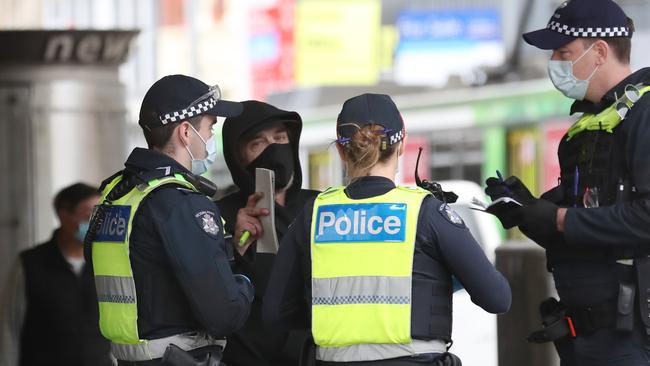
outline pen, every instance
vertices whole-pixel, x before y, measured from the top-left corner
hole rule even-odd
[[[246,241],[248,240],[250,236],[250,232],[248,230],[244,230],[244,231],[240,239],[238,244],[240,247],[245,245]]]
[[[579,177],[579,170],[578,166],[576,166],[574,176],[574,200],[574,207],[577,207],[578,197]]]
[[[504,183],[503,185],[506,193],[509,194],[511,194],[512,193],[508,186],[506,185],[502,174],[499,170],[496,170],[496,172],[498,179],[500,183]]]
[[[504,181],[502,173],[498,170],[496,170],[497,178],[498,176],[499,181],[503,183]]]

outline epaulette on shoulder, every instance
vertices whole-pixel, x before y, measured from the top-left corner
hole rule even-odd
[[[397,188],[404,191],[411,193],[418,193],[432,195],[432,193],[427,190],[422,188],[418,186],[398,186]]]
[[[185,194],[193,194],[193,193],[197,194],[199,193],[191,189],[189,189],[185,187],[175,187],[177,190]]]

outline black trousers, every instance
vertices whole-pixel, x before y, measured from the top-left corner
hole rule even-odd
[[[562,339],[560,342],[556,342],[556,346],[561,360],[561,366],[650,366],[650,343],[646,337],[644,329],[636,329],[630,333],[622,333],[612,328],[606,328],[587,335],[579,335],[575,338]]]
[[[209,354],[215,355],[217,354],[222,355],[222,347],[215,345],[211,346],[208,346],[188,351],[187,352],[197,360],[202,360],[206,358]],[[164,366],[174,366],[162,361],[162,359],[153,359],[155,360],[133,362],[135,361],[126,361],[118,360],[118,366],[147,366],[151,365]]]

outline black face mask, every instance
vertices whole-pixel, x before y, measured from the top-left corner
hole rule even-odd
[[[275,188],[279,190],[284,188],[289,184],[294,172],[294,152],[291,144],[287,143],[288,144],[269,144],[261,154],[246,167],[246,169],[253,178],[255,177],[255,168],[263,168],[275,171],[274,172],[275,178]]]

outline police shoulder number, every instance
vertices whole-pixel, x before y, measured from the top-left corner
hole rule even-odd
[[[443,203],[439,208],[438,211],[445,220],[458,227],[465,228],[466,226],[463,220],[458,213],[451,208],[447,203]]]

